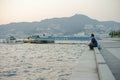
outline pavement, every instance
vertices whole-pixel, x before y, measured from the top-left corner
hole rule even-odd
[[[74,68],[72,72],[72,74],[70,78],[70,80],[120,80],[120,42],[116,42],[112,40],[117,40],[115,39],[108,38],[106,39],[100,40],[99,43],[102,48],[99,52],[98,48],[95,48],[94,51],[90,51],[89,49],[86,49],[84,53],[83,53],[79,59],[79,62],[78,63]]]
[[[116,80],[120,80],[120,42],[112,41],[115,40],[119,40],[117,39],[112,38],[114,39],[109,38],[111,39],[104,39],[98,43],[101,45],[102,49],[100,51],[106,62],[106,63],[110,69]]]
[[[84,54],[83,52],[79,59],[79,61],[75,67],[74,68],[72,72],[72,74],[70,78],[70,80],[99,80],[99,78],[98,74],[96,61],[94,53],[94,51],[90,51],[88,47],[84,52]]]

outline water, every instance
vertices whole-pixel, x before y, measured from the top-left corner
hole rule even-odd
[[[71,73],[72,75],[72,70],[77,63],[79,62],[79,58],[85,50],[86,45],[82,44],[0,44],[0,80],[69,80]]]
[[[76,40],[85,41],[89,41],[90,39],[90,37],[42,37],[34,39],[37,40]]]

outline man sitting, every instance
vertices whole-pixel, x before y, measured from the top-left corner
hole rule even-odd
[[[90,50],[93,50],[95,48],[93,47],[98,47],[98,45],[97,41],[94,37],[94,34],[91,34],[91,41],[88,46],[89,46]]]

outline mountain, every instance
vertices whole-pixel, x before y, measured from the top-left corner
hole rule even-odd
[[[69,35],[74,36],[76,34],[81,34],[79,33],[83,32],[87,35],[91,33],[102,34],[107,34],[111,31],[113,30],[117,30],[120,29],[120,24],[119,22],[109,21],[100,21],[93,19],[89,18],[89,17],[84,15],[76,14],[76,15],[69,17],[58,18],[46,19],[39,22],[26,22],[12,23],[4,25],[0,25],[0,38],[5,38],[11,35],[11,36],[20,37],[22,38],[25,37],[32,35],[38,35],[43,34],[57,36],[67,36]]]

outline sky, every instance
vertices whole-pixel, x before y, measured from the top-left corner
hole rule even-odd
[[[94,19],[96,19],[100,21],[115,21],[120,22],[120,0],[0,0],[0,24],[6,24],[16,22],[29,22],[40,21],[44,19],[52,18],[56,17],[58,18],[63,17],[67,17],[72,16],[76,14],[82,14]]]

